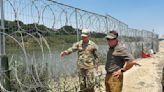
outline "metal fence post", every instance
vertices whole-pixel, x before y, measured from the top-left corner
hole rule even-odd
[[[0,66],[2,72],[1,76],[2,76],[1,82],[3,86],[6,90],[11,91],[10,80],[10,73],[9,69],[8,58],[5,54],[6,54],[5,51],[5,37],[3,33],[5,32],[5,28],[4,24],[5,26],[4,21],[4,11],[3,0],[0,0],[0,9],[1,7],[0,11],[1,15],[1,19],[0,32],[1,32],[0,35],[0,60],[1,64],[0,62],[1,66],[0,64],[1,68]]]
[[[2,81],[3,86],[6,90],[11,91],[10,78],[10,72],[9,68],[8,57],[6,55],[2,55],[4,56],[1,56],[1,68],[3,73],[2,76],[3,80]]]
[[[108,25],[108,18],[107,14],[105,18],[106,22],[106,32],[108,33],[109,32]]]
[[[152,31],[152,46],[151,48],[154,52],[154,28]]]
[[[4,55],[5,53],[5,38],[3,33],[5,29],[4,26],[4,15],[3,4],[3,0],[0,0],[0,6],[1,10],[0,8],[1,14],[1,20],[0,33],[1,31],[0,36],[0,55]]]
[[[142,48],[141,53],[141,58],[143,58],[144,46],[143,42],[142,41],[141,50]]]
[[[75,15],[76,27],[77,39],[78,42],[79,40],[79,33],[78,22],[78,18],[76,17],[78,17],[77,13],[77,9],[75,7]]]

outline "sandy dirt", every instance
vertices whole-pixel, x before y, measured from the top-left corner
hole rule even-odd
[[[159,52],[158,53],[153,55],[152,57],[144,59],[137,60],[137,62],[142,66],[135,66],[130,70],[124,73],[124,82],[123,91],[121,92],[162,92],[162,87],[161,83],[162,79],[162,72],[164,65],[164,41],[161,41],[160,44],[159,48]]]

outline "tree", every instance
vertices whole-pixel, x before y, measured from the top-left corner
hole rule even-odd
[[[68,34],[75,35],[76,35],[76,30],[71,26],[66,25],[64,26],[59,29],[58,28],[58,33],[64,35]]]

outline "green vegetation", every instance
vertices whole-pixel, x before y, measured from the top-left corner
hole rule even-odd
[[[36,23],[30,24],[25,24],[22,22],[18,20],[14,20],[16,21],[5,21],[5,26],[6,30],[5,31],[6,33],[11,35],[21,43],[22,42],[21,35],[23,36],[23,41],[26,47],[36,47],[38,44],[35,39],[28,35],[30,34],[34,36],[34,37],[40,41],[40,35],[44,37],[49,45],[49,46],[54,47],[58,46],[61,47],[61,45],[65,44],[67,45],[71,45],[71,44],[76,42],[77,40],[77,35],[76,31],[78,30],[80,34],[81,32],[81,30],[80,29],[76,29],[71,26],[66,25],[58,29],[55,29],[49,28],[43,25],[40,25]],[[102,43],[106,34],[102,33],[91,32],[91,39],[97,43],[103,44]],[[8,37],[6,37],[6,42],[7,46],[12,47],[18,46],[18,43],[17,43],[12,39]],[[13,33],[17,31],[21,31],[22,32],[21,34],[17,32],[18,33]]]

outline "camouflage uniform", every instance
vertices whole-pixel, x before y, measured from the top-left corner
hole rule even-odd
[[[122,88],[123,80],[123,74],[120,75],[119,78],[113,77],[112,74],[113,72],[118,70],[122,68],[123,68],[124,65],[126,61],[135,59],[133,57],[123,45],[119,42],[118,43],[116,46],[117,47],[112,48],[109,48],[109,50],[107,54],[107,60],[105,68],[107,72],[107,74],[105,80],[106,92],[121,92]]]
[[[80,88],[81,92],[94,92],[94,73],[93,71],[95,67],[95,65],[98,61],[98,58],[96,52],[98,48],[96,44],[90,40],[89,41],[89,42],[85,44],[85,42],[84,44],[82,40],[78,42],[77,41],[74,45],[73,43],[73,46],[65,51],[69,54],[73,52],[78,51],[78,62],[79,74]]]

